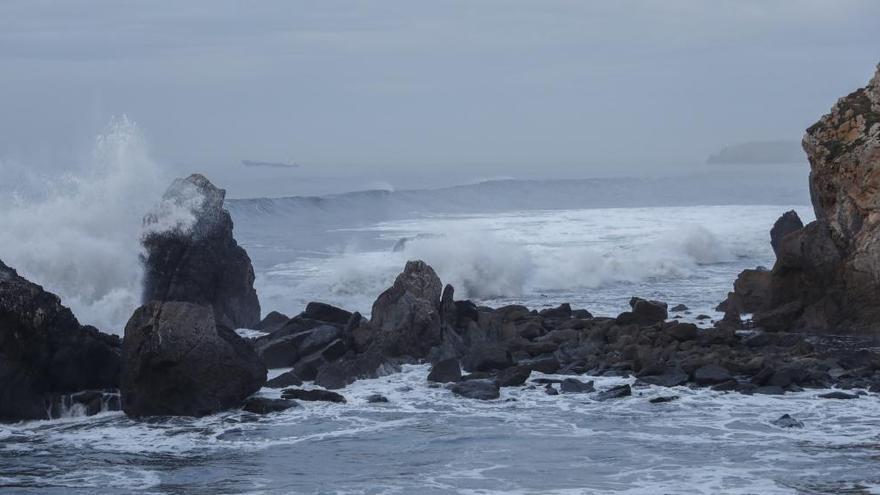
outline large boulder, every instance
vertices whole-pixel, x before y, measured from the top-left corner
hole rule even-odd
[[[202,416],[226,409],[238,407],[251,395],[260,389],[266,381],[267,370],[249,344],[232,330],[216,323],[211,307],[182,302],[160,302],[154,301],[137,309],[126,326],[123,342],[122,407],[126,414],[134,417],[163,415]]]
[[[233,223],[229,212],[223,208],[225,190],[216,187],[203,175],[195,174],[183,179],[176,179],[167,190],[158,206],[145,217],[142,242],[145,249],[143,260],[145,269],[143,301],[182,301],[213,307],[216,323],[231,328],[255,328],[260,323],[260,307],[254,286],[254,273],[251,261],[244,249],[238,245],[233,236]]]
[[[80,325],[71,311],[61,303],[58,297],[20,276],[17,272],[0,261],[0,421],[10,421],[48,418],[50,407],[60,401],[62,396],[87,389],[118,388],[120,365],[120,343],[118,337],[103,334],[93,327]]]
[[[441,343],[441,295],[443,287],[439,278],[433,269],[423,261],[408,261],[404,270],[396,279],[392,287],[383,292],[373,304],[370,325],[370,345],[379,347],[386,356],[409,356],[415,358],[422,358],[428,355],[432,347]]]
[[[811,166],[810,189],[816,220],[799,229],[797,217],[790,212],[782,216],[771,232],[771,241],[778,258],[772,272],[766,276],[767,291],[763,305],[755,315],[755,323],[767,330],[824,333],[876,333],[880,328],[880,223],[880,123],[880,68],[868,85],[839,100],[825,116],[807,130],[803,144]]]

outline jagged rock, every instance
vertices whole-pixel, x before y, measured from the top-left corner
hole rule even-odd
[[[455,384],[451,387],[451,391],[456,395],[468,398],[482,400],[492,400],[500,397],[500,390],[498,385],[494,380],[484,379],[476,379],[460,382]]]
[[[505,369],[513,365],[512,357],[508,351],[496,345],[482,344],[471,348],[463,360],[462,365],[465,370],[472,371],[489,371]]]
[[[695,324],[689,323],[684,323],[674,322],[663,329],[673,338],[681,342],[693,340],[698,336],[698,328]]]
[[[290,321],[289,317],[277,311],[272,311],[255,326],[254,329],[270,333],[277,331]]]
[[[669,311],[676,312],[680,312],[689,311],[689,307],[687,305],[683,304],[678,304],[670,309]]]
[[[246,401],[242,409],[245,411],[257,414],[268,414],[274,412],[278,412],[299,406],[296,402],[284,399],[274,399],[262,397],[252,397]]]
[[[727,369],[717,365],[711,364],[700,367],[694,371],[693,376],[695,382],[699,385],[713,385],[729,381],[732,377]]]
[[[319,302],[309,302],[305,310],[300,316],[304,318],[325,322],[333,323],[339,325],[346,325],[351,320],[353,313],[331,305]]]
[[[545,386],[544,391],[545,389],[545,394],[553,396],[558,395],[559,395],[559,391],[554,387],[552,383],[547,383]]]
[[[683,385],[688,382],[689,375],[679,368],[666,368],[662,373],[644,376],[640,375],[638,378],[638,383],[642,383],[659,386],[668,387],[673,387]]]
[[[427,356],[432,347],[441,343],[441,331],[440,302],[442,286],[439,278],[431,267],[422,261],[408,261],[404,270],[396,279],[392,287],[381,294],[372,306],[370,345],[375,346],[388,356],[410,356],[414,358],[421,358]]]
[[[560,384],[560,391],[563,393],[591,393],[595,391],[594,382],[592,381],[585,382],[572,378],[565,378]]]
[[[264,386],[268,388],[280,388],[303,385],[301,378],[292,371],[288,371],[274,378],[267,381]]]
[[[136,417],[163,415],[202,416],[226,409],[240,406],[245,399],[260,389],[266,381],[267,370],[249,344],[230,329],[216,324],[211,307],[182,302],[152,302],[135,310],[125,329],[123,344],[123,368],[121,388],[123,409],[127,415]]]
[[[260,306],[254,286],[254,271],[246,251],[238,245],[233,236],[233,223],[228,211],[223,208],[225,190],[216,188],[205,176],[195,174],[183,179],[176,179],[165,193],[160,204],[144,218],[144,234],[142,241],[146,254],[142,257],[145,269],[143,301],[175,301],[188,302],[212,307],[217,324],[230,328],[253,328],[260,323]]]
[[[769,276],[769,289],[764,305],[754,316],[755,323],[767,330],[808,332],[825,334],[856,333],[877,334],[880,318],[880,229],[880,175],[876,171],[880,163],[880,68],[868,85],[839,100],[825,116],[807,130],[802,143],[811,165],[810,188],[816,220],[799,229],[796,215],[787,212],[777,223],[771,236],[777,260]]]
[[[660,397],[656,397],[649,400],[649,403],[654,404],[666,403],[674,401],[679,399],[679,396],[658,396]]]
[[[849,400],[854,399],[858,399],[860,395],[846,393],[841,391],[835,391],[827,393],[818,395],[819,398],[830,399]]]
[[[617,323],[621,325],[633,324],[644,325],[652,325],[652,324],[665,321],[668,317],[667,304],[663,302],[647,300],[633,296],[630,301],[631,311],[622,313],[617,318]]]
[[[58,297],[18,275],[17,272],[0,261],[0,421],[15,421],[25,419],[46,419],[52,402],[59,400],[60,396],[88,389],[118,388],[120,364],[120,343],[117,337],[102,334],[96,328],[80,325],[70,310],[62,305]]]
[[[564,303],[559,306],[555,308],[549,308],[539,311],[539,315],[545,318],[572,318],[572,309],[568,303]]]
[[[316,389],[309,390],[303,389],[285,389],[282,393],[282,398],[287,399],[296,399],[306,401],[321,401],[339,403],[346,403],[346,399],[341,395],[331,391]]]
[[[794,418],[788,414],[784,414],[779,418],[773,421],[772,424],[784,428],[804,428],[804,423]]]
[[[631,396],[632,394],[631,386],[627,384],[624,385],[616,386],[606,390],[600,392],[594,395],[594,399],[598,401],[603,401]]]
[[[462,377],[461,370],[458,359],[452,358],[450,359],[446,359],[433,365],[426,380],[432,382],[443,383],[458,382]]]
[[[803,223],[797,214],[793,209],[784,213],[774,224],[770,232],[771,244],[775,254],[778,256],[782,240],[785,236],[804,227]]]
[[[532,369],[527,366],[513,366],[499,372],[496,377],[496,381],[500,387],[521,386],[527,381],[531,374]]]
[[[386,397],[380,394],[373,394],[369,396],[366,399],[368,403],[388,403],[389,401]]]
[[[359,379],[368,378],[373,378],[399,370],[395,363],[388,361],[377,353],[368,352],[360,355],[347,354],[343,357],[333,360],[319,369],[315,378],[315,384],[330,389],[341,389]]]

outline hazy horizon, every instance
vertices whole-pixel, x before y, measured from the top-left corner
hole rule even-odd
[[[865,84],[878,61],[880,3],[864,1],[698,2],[456,2],[436,3],[393,1],[381,3],[211,2],[122,4],[110,1],[88,0],[61,4],[39,1],[8,1],[0,5],[0,58],[6,68],[0,89],[0,167],[50,175],[87,167],[95,138],[114,116],[125,115],[138,124],[150,155],[170,176],[202,171],[229,190],[231,197],[270,196],[375,188],[437,187],[495,178],[527,179],[665,175],[706,170],[705,159],[727,145],[750,141],[799,140],[805,128],[828,110],[837,98]],[[241,160],[300,163],[296,169],[244,167]]]

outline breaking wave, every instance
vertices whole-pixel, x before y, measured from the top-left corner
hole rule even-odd
[[[158,198],[167,182],[167,176],[151,157],[137,124],[124,116],[112,119],[105,130],[95,138],[90,162],[82,173],[62,175],[37,181],[24,181],[0,193],[0,205],[4,213],[0,217],[0,258],[24,276],[60,296],[63,303],[71,308],[82,323],[94,325],[109,333],[118,333],[140,300],[142,270],[139,259],[142,217]]]

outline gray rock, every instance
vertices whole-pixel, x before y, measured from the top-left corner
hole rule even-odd
[[[122,405],[126,414],[133,417],[163,415],[202,416],[241,405],[245,399],[260,389],[266,381],[266,369],[250,345],[233,331],[215,323],[213,311],[210,307],[181,302],[151,302],[135,311],[125,328],[123,344]]]
[[[481,379],[475,380],[463,381],[455,384],[451,387],[451,391],[456,395],[468,398],[482,400],[492,400],[500,397],[500,390],[498,385],[494,380]]]
[[[278,412],[299,406],[296,402],[284,399],[275,399],[260,397],[252,397],[246,401],[242,409],[245,411],[257,414],[268,414],[274,412]]]
[[[694,371],[693,378],[696,383],[703,386],[709,385],[713,385],[729,381],[733,378],[727,369],[717,365],[710,364],[701,367]]]
[[[820,394],[818,397],[826,399],[834,399],[845,400],[858,399],[860,395],[846,393],[841,391],[835,391],[823,394]]]
[[[443,360],[433,365],[426,380],[432,382],[443,383],[458,382],[462,377],[461,370],[458,359],[453,358]]]
[[[563,393],[591,393],[595,391],[594,382],[592,381],[585,382],[572,378],[565,378],[560,385],[560,391]]]
[[[233,223],[228,211],[223,208],[225,190],[217,188],[202,175],[195,174],[183,179],[176,179],[165,193],[160,204],[145,217],[142,242],[145,249],[143,260],[145,271],[143,301],[181,301],[212,307],[217,324],[230,328],[253,328],[260,323],[260,306],[254,286],[254,271],[246,251],[238,245],[233,236]],[[187,211],[195,219],[191,226],[177,223],[181,211]]]
[[[594,395],[594,399],[598,401],[603,401],[620,398],[627,397],[632,395],[632,391],[630,385],[626,384],[624,385],[616,386],[606,390],[600,392]]]
[[[773,421],[772,424],[784,428],[804,428],[804,423],[792,417],[788,414],[784,414],[779,418]]]

